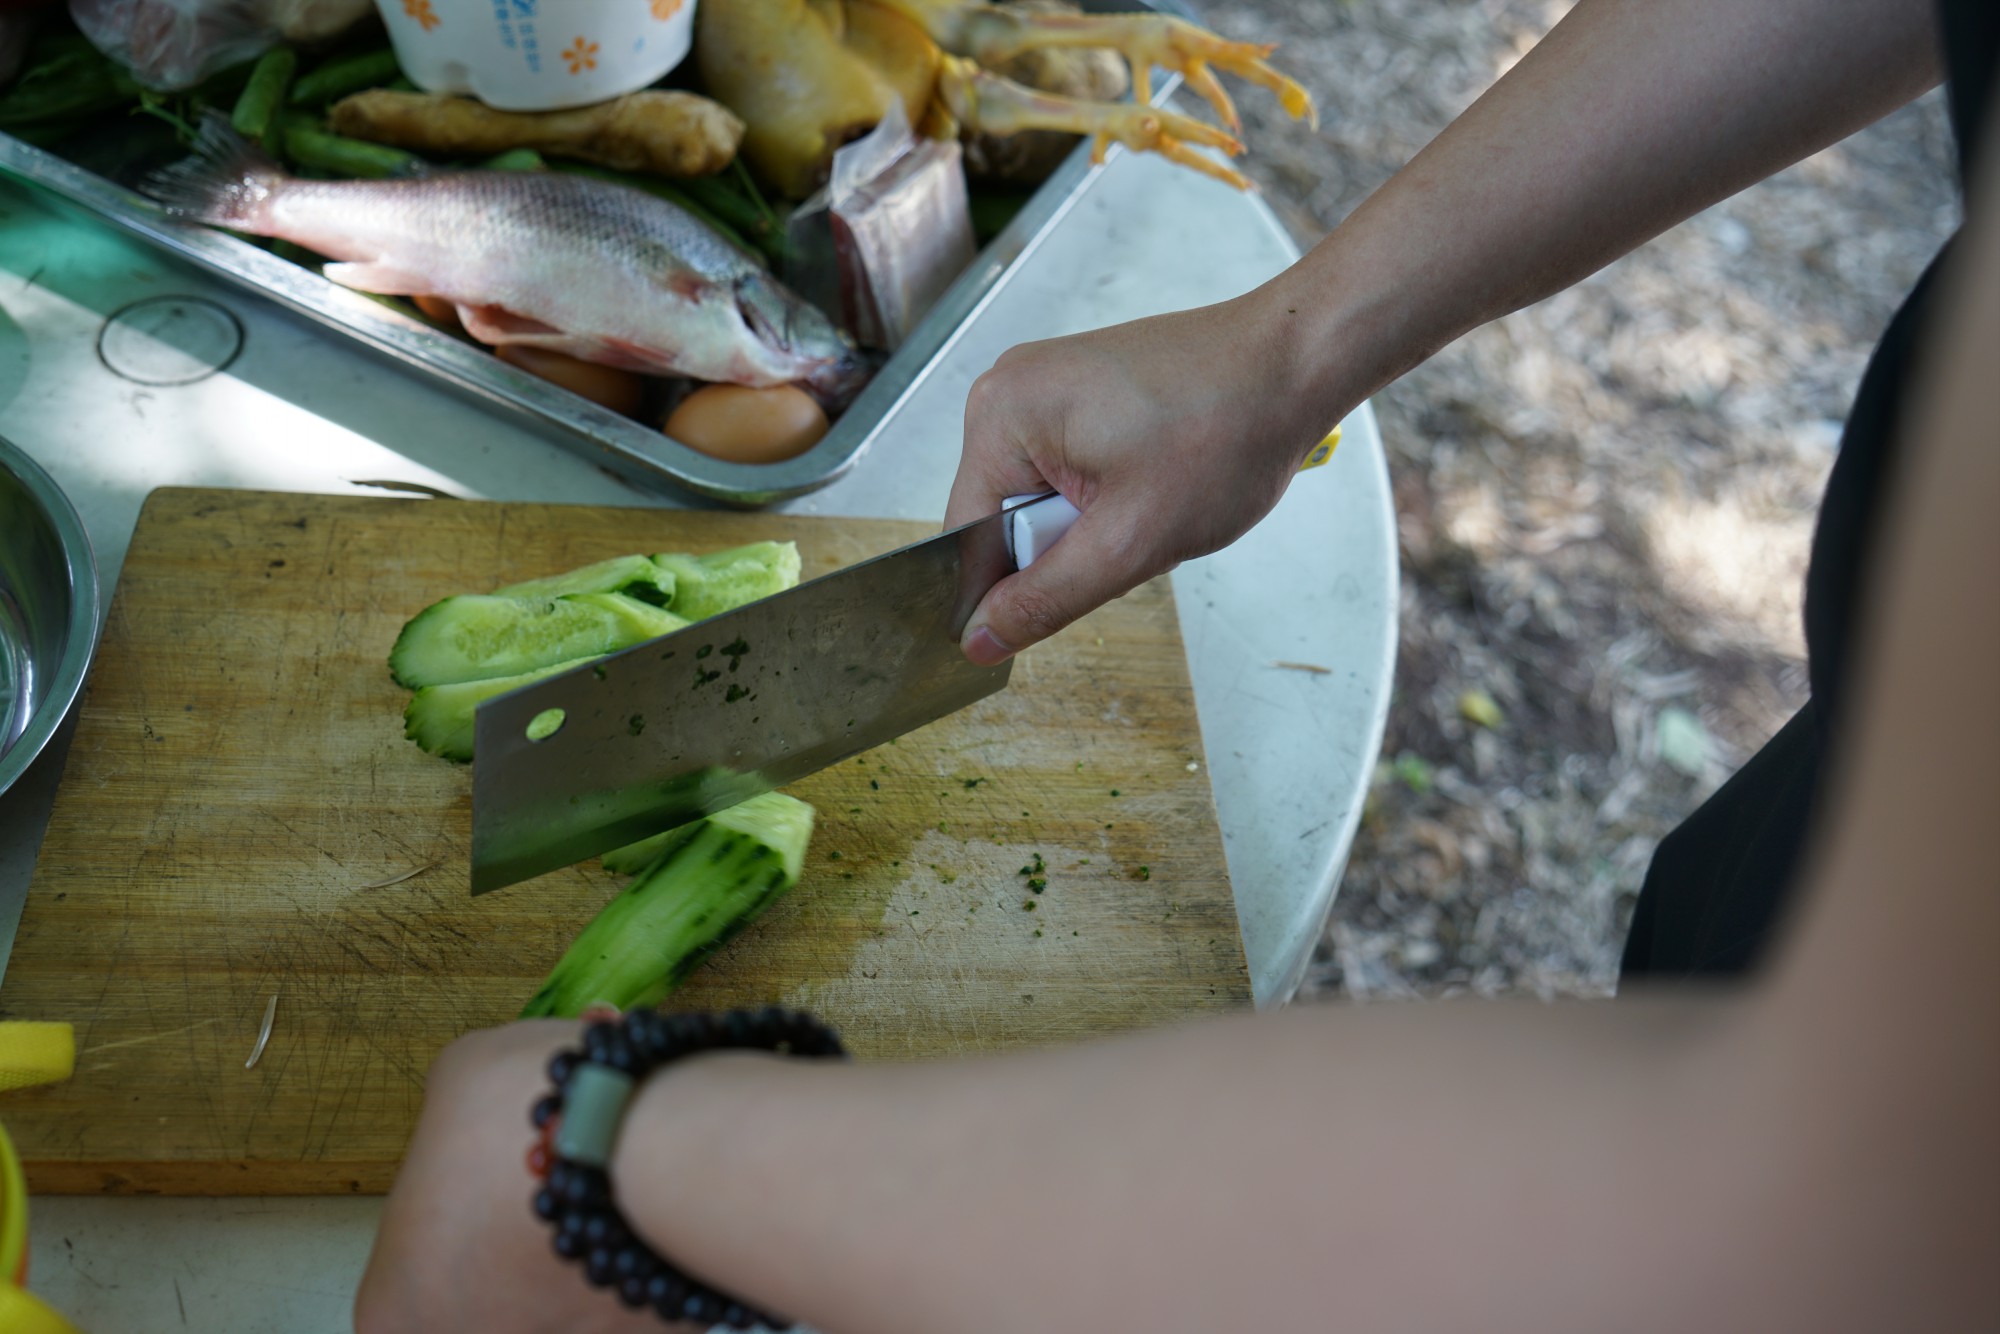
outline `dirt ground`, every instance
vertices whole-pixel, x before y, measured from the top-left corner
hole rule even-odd
[[[1400,659],[1382,766],[1305,993],[1369,998],[1450,993],[1604,994],[1612,989],[1632,904],[1655,843],[1778,727],[1805,695],[1799,597],[1816,504],[1865,358],[1899,301],[1959,218],[1949,128],[1936,94],[1686,223],[1568,292],[1468,336],[1374,399],[1394,478],[1403,561]],[[1570,7],[1559,0],[1204,0],[1203,18],[1228,36],[1282,43],[1276,60],[1310,88],[1322,109],[1318,134],[1286,121],[1267,96],[1244,90],[1250,173],[1303,246],[1323,236],[1535,43]]]

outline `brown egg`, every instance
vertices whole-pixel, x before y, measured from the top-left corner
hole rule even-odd
[[[700,452],[725,461],[745,463],[773,463],[799,456],[819,441],[830,427],[825,412],[809,394],[793,385],[762,388],[711,383],[690,393],[665,420],[664,433]]]
[[[643,405],[646,381],[638,374],[617,368],[600,365],[546,350],[517,344],[505,344],[495,348],[495,354],[508,363],[560,386],[616,412],[629,416],[637,414]]]
[[[461,326],[455,303],[440,297],[431,295],[416,295],[409,298],[426,317],[448,329],[456,330]]]

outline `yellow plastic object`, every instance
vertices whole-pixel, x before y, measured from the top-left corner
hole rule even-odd
[[[1340,442],[1342,433],[1341,427],[1337,426],[1307,455],[1299,471],[1303,471],[1323,465],[1332,457]]]
[[[0,1021],[0,1092],[68,1079],[73,1070],[75,1054],[73,1030],[69,1023]]]
[[[76,1328],[26,1290],[0,1284],[0,1329],[10,1334],[79,1334]]]
[[[28,1197],[24,1179],[17,1156],[4,1128],[0,1126],[0,1294],[26,1282],[28,1216]],[[0,1320],[0,1330],[12,1330],[14,1326]]]
[[[23,1174],[10,1140],[0,1127],[0,1330],[10,1334],[79,1334],[73,1326],[22,1287],[27,1278],[28,1197]]]

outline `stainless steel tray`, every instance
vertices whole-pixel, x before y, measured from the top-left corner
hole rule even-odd
[[[706,456],[654,430],[508,365],[492,355],[222,231],[169,219],[142,197],[42,149],[0,133],[0,172],[48,189],[192,264],[341,332],[430,378],[551,431],[576,453],[643,484],[681,489],[741,508],[767,505],[826,486],[856,464],[889,419],[999,290],[1018,264],[1038,247],[1102,168],[1091,163],[1087,143],[1073,151],[1000,233],[987,244],[819,443],[791,461],[758,465],[729,463]],[[1083,8],[1187,12],[1176,0],[1085,1]],[[1178,75],[1157,82],[1153,102],[1162,103],[1179,84]]]

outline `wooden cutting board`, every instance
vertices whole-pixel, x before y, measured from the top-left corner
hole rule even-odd
[[[390,681],[384,658],[404,620],[432,601],[635,551],[708,550],[766,537],[797,540],[809,578],[929,533],[923,524],[798,517],[173,489],[149,497],[130,548],[0,996],[4,1017],[73,1021],[79,1053],[73,1080],[0,1098],[0,1111],[37,1192],[322,1193],[386,1191],[418,1111],[427,1063],[454,1036],[511,1019],[582,925],[624,883],[593,862],[478,898],[469,897],[470,770],[425,755],[400,736],[405,693]],[[828,1016],[862,1058],[912,1058],[1061,1042],[1248,1003],[1248,982],[1172,595],[1163,579],[1104,609],[1018,662],[1010,688],[976,706],[793,786],[820,814],[801,884],[669,999],[676,1008],[784,1002]],[[244,1066],[272,995],[278,1004],[267,1048],[254,1068]],[[1041,855],[1047,891],[1032,895],[1019,871]]]

